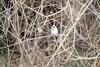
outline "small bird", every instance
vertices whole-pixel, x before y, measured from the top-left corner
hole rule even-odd
[[[58,30],[56,26],[54,24],[51,28],[51,34],[55,35],[58,34]]]

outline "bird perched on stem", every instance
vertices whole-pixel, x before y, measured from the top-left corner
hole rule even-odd
[[[56,35],[58,34],[58,30],[56,26],[54,24],[51,28],[51,34]]]

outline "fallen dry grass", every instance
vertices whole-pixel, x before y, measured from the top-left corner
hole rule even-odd
[[[100,1],[98,0],[0,0],[0,67],[100,67],[100,19]],[[54,24],[56,26],[58,30],[58,34],[55,35],[51,34],[51,28]]]

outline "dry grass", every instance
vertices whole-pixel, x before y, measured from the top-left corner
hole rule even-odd
[[[98,0],[0,0],[0,67],[100,67],[100,1]],[[58,29],[59,34],[55,35],[52,35],[50,31],[54,23]]]

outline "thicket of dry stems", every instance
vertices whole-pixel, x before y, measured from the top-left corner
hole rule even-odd
[[[0,67],[100,67],[100,1],[98,0],[0,0]],[[50,31],[53,24],[55,24],[57,27],[59,31],[59,34],[55,35],[52,35]]]

